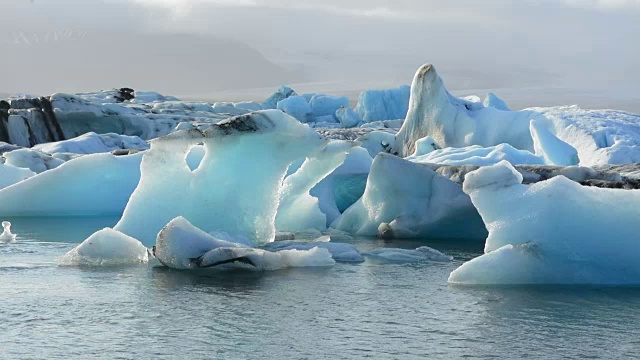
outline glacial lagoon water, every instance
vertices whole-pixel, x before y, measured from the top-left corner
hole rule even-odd
[[[261,273],[242,271],[195,273],[140,266],[96,268],[82,267],[59,267],[55,260],[96,230],[114,224],[117,219],[10,219],[18,237],[16,243],[0,245],[0,359],[58,359],[81,358],[126,359],[201,359],[208,358],[241,359],[373,359],[531,358],[640,358],[640,287],[454,287],[447,284],[448,274],[463,262],[480,254],[483,244],[460,241],[385,241],[374,239],[356,239],[354,245],[363,250],[384,247],[412,248],[427,245],[454,256],[454,262],[405,264],[368,261],[362,264],[338,264],[333,268],[295,269]]]

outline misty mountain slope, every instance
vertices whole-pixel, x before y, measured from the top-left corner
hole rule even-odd
[[[73,92],[127,86],[137,89],[150,89],[168,94],[179,94],[205,92],[251,86],[274,86],[303,79],[299,73],[278,66],[264,58],[259,52],[244,44],[219,38],[193,35],[146,35],[127,33],[50,33],[36,34],[14,33],[2,43],[4,49],[0,62],[0,68],[6,69],[2,75],[2,91],[48,94],[55,92]]]

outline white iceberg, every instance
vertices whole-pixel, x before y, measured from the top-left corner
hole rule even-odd
[[[167,224],[158,235],[154,253],[157,259],[165,266],[176,269],[198,269],[224,266],[229,267],[247,267],[259,270],[275,270],[290,267],[332,266],[335,262],[327,250],[316,247],[306,250],[297,250],[293,249],[277,251],[270,251],[244,246],[240,244],[216,238],[195,227],[184,218],[178,217]]]
[[[485,254],[464,264],[450,274],[449,282],[456,284],[640,284],[640,265],[637,260],[640,255],[637,237],[640,227],[637,220],[640,215],[640,190],[607,189],[583,186],[562,176],[557,176],[545,181],[529,185],[522,185],[523,176],[506,161],[490,167],[485,167],[465,175],[464,191],[470,195],[489,232],[485,247]]]
[[[336,121],[335,115],[336,111],[342,107],[349,107],[349,98],[342,96],[333,96],[321,94],[315,94],[308,103],[312,106],[313,115],[318,122],[323,121],[330,122],[327,120],[322,120],[321,118],[326,116],[330,116]]]
[[[2,189],[29,178],[36,175],[36,173],[28,169],[23,168],[0,162],[0,189]]]
[[[203,132],[198,130],[181,131],[151,141],[151,149],[145,152],[141,166],[142,177],[138,186],[130,198],[122,218],[115,228],[148,244],[153,243],[159,230],[174,217],[183,216],[196,226],[206,231],[223,231],[235,236],[245,237],[256,243],[264,243],[274,240],[275,228],[274,222],[279,199],[279,193],[288,167],[297,160],[311,155],[324,147],[326,141],[306,125],[278,110],[264,110],[232,118],[213,125]],[[193,146],[201,143],[204,145],[206,154],[197,168],[192,171],[186,160],[187,154]]]
[[[415,249],[387,248],[382,248],[369,251],[364,253],[364,255],[378,260],[393,262],[401,262],[405,263],[430,261],[439,262],[445,262],[452,261],[453,257],[445,254],[435,249],[426,246],[422,246]]]
[[[66,266],[105,266],[130,265],[144,263],[148,262],[148,255],[147,248],[137,240],[110,228],[105,228],[94,233],[80,244],[68,252],[58,261],[59,265]]]
[[[360,118],[356,112],[346,105],[336,110],[335,116],[338,120],[342,126],[342,127],[349,128],[357,126],[360,121]]]
[[[417,163],[427,163],[451,165],[476,165],[481,166],[492,165],[501,161],[505,160],[513,164],[528,164],[532,165],[536,164],[545,165],[544,159],[528,151],[516,149],[508,144],[501,144],[495,146],[487,147],[483,147],[476,145],[460,148],[452,148],[436,149],[431,151],[424,155],[407,157],[406,159]],[[431,149],[433,143],[427,140],[427,146],[419,141],[417,149],[426,147]],[[430,149],[424,149],[416,152],[427,151]],[[425,138],[430,140],[430,137]]]
[[[120,215],[137,185],[140,178],[140,164],[143,153],[124,156],[115,156],[109,153],[102,153],[83,156],[69,161],[58,167],[27,179],[4,189],[0,190],[0,213],[4,216],[89,216]]]
[[[57,167],[63,164],[65,161],[35,149],[21,148],[4,154],[5,164],[14,166],[16,167],[28,169],[36,173],[40,173]]]

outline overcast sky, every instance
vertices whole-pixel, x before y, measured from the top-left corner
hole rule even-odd
[[[438,0],[35,0],[11,0],[2,5],[3,20],[0,26],[0,44],[13,55],[0,57],[0,65],[29,66],[63,74],[67,82],[53,77],[49,83],[40,72],[31,76],[29,69],[19,68],[20,75],[0,83],[0,91],[46,92],[92,90],[84,87],[113,86],[109,80],[123,82],[123,67],[78,39],[91,39],[99,33],[100,49],[126,57],[135,51],[135,63],[154,62],[158,45],[136,48],[136,44],[148,44],[144,37],[180,34],[215,38],[209,47],[200,40],[185,55],[204,58],[197,64],[189,64],[189,70],[221,74],[219,82],[214,77],[203,77],[202,83],[192,74],[193,93],[214,92],[233,87],[244,88],[275,85],[279,82],[328,82],[352,84],[354,88],[409,83],[416,68],[426,62],[434,63],[451,88],[500,88],[544,86],[638,90],[639,75],[635,70],[640,62],[640,0],[485,0],[442,1]],[[179,94],[189,93],[188,85],[169,77],[162,84],[143,77],[135,79],[135,86],[151,86]],[[85,69],[78,66],[77,53],[89,48],[104,77],[96,75],[95,82],[90,82]],[[185,58],[176,52],[174,57],[161,58],[155,71],[171,71],[173,63],[178,68]],[[41,58],[25,63],[23,53],[33,58],[43,43],[52,41],[56,40],[79,46],[48,46]],[[242,72],[237,64],[262,70]],[[257,50],[255,54],[241,49],[245,45]],[[170,41],[185,41],[173,39],[166,42],[168,48],[176,45]],[[56,58],[54,69],[47,60]],[[279,70],[270,69],[269,61]],[[239,80],[233,86],[233,76]]]

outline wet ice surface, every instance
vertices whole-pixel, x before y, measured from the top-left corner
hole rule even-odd
[[[38,358],[57,359],[80,358],[331,358],[457,358],[461,357],[544,358],[630,358],[640,356],[640,288],[591,287],[455,287],[446,285],[449,273],[465,261],[482,253],[482,243],[442,241],[385,241],[373,239],[358,239],[353,242],[362,252],[381,247],[413,249],[424,244],[455,257],[453,262],[396,263],[367,261],[361,264],[339,263],[330,268],[293,269],[271,272],[184,272],[149,267],[145,265],[102,268],[57,266],[56,260],[96,230],[113,225],[118,219],[9,219],[18,238],[15,243],[0,245],[0,358]]]

